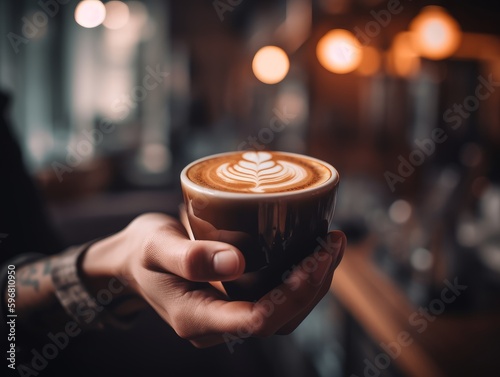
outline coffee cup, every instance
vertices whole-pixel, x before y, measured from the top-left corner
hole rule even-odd
[[[332,225],[339,179],[339,174],[330,164],[309,156],[279,151],[239,151],[212,155],[196,160],[185,167],[181,173],[181,183],[184,199],[186,225],[192,239],[221,241],[234,245],[243,253],[245,260],[245,272],[239,279],[221,283],[231,299],[255,301],[285,280],[292,267],[317,249]]]

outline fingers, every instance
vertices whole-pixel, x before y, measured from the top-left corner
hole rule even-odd
[[[238,249],[231,245],[222,242],[208,241],[191,241],[188,237],[185,230],[181,224],[170,218],[166,218],[163,224],[153,232],[144,245],[144,263],[147,268],[160,271],[169,272],[188,280],[202,282],[219,280],[223,281],[235,279],[243,273],[245,266],[244,257]]]
[[[183,307],[175,306],[166,309],[169,323],[179,336],[190,341],[197,347],[204,347],[219,343],[238,344],[237,339],[243,339],[251,337],[267,337],[277,332],[283,325],[291,320],[314,300],[318,287],[316,282],[308,281],[312,274],[305,274],[299,268],[290,275],[292,280],[301,279],[297,286],[284,284],[270,292],[255,303],[244,301],[237,301],[229,302],[221,300],[212,300],[201,295],[201,291],[191,292],[183,296]],[[332,257],[328,256],[321,263],[316,275],[325,275],[329,267],[333,264]],[[203,301],[203,305],[199,304]]]
[[[204,347],[225,342],[230,345],[240,344],[236,339],[244,339],[251,336],[264,337],[277,333],[289,333],[296,328],[324,296],[328,292],[334,271],[342,257],[346,243],[344,233],[336,231],[330,233],[321,251],[315,252],[305,259],[292,271],[283,284],[271,291],[255,303],[240,301],[228,302],[218,290],[208,284],[201,284],[192,282],[222,281],[234,279],[243,273],[245,265],[244,259],[240,251],[227,243],[211,241],[191,241],[180,223],[167,216],[156,215],[147,218],[147,225],[142,224],[150,236],[142,246],[143,258],[142,262],[149,272],[141,280],[141,288],[146,299],[182,338],[189,339],[196,347]],[[156,287],[152,291],[146,287]]]
[[[332,281],[334,273],[341,261],[343,257],[347,240],[344,233],[339,231],[333,231],[328,234],[326,248],[328,248],[330,244],[332,249],[333,262],[328,272],[326,277],[323,281],[321,287],[313,301],[306,307],[294,318],[279,329],[277,333],[283,335],[288,334],[294,331],[310,313],[319,302],[329,291]]]
[[[325,279],[324,279],[323,283],[314,300],[308,305],[296,316],[291,320],[279,329],[276,333],[279,335],[287,335],[293,332],[297,328],[316,306],[321,300],[328,292],[333,278],[334,272],[334,263],[332,263],[331,270]]]
[[[306,263],[297,266],[283,284],[271,291],[255,303],[240,301],[229,302],[200,296],[200,290],[196,294],[192,292],[183,296],[186,304],[183,308],[174,307],[169,311],[172,326],[181,337],[188,339],[199,348],[223,342],[234,344],[239,343],[234,339],[244,339],[252,336],[259,337],[266,337],[278,332],[287,333],[295,329],[298,325],[328,291],[334,271],[343,252],[345,236],[340,232],[334,232],[330,237],[330,253],[323,250],[315,254],[315,265],[310,260]],[[204,305],[199,305],[199,299],[203,299]]]

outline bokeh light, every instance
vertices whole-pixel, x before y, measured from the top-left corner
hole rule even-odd
[[[362,49],[362,58],[360,64],[357,69],[358,73],[363,76],[371,76],[378,72],[380,68],[382,60],[380,52],[375,48],[371,46],[364,46]]]
[[[84,0],[79,3],[76,8],[74,16],[77,23],[81,26],[87,28],[93,28],[99,26],[104,20],[106,16],[106,8],[102,2],[97,0]]]
[[[40,129],[38,130],[32,131],[28,137],[27,143],[31,154],[34,159],[38,162],[44,162],[44,160],[50,153],[54,149],[55,143],[54,136],[49,132],[45,130]]]
[[[420,68],[420,58],[418,54],[414,49],[412,44],[413,36],[411,32],[400,32],[395,37],[392,43],[389,53],[389,66],[393,73],[402,77],[409,77],[417,73]]]
[[[410,257],[410,262],[415,270],[424,272],[430,269],[433,265],[434,259],[432,253],[428,250],[424,248],[416,248],[412,253]]]
[[[318,59],[322,66],[333,73],[343,74],[351,72],[357,68],[361,62],[362,54],[361,44],[351,32],[341,29],[336,29],[330,31],[319,40],[316,51]]]
[[[288,72],[290,63],[287,54],[281,48],[274,46],[267,46],[260,49],[255,55],[252,64],[252,68],[255,75],[261,82],[268,84],[275,84],[283,80]]]
[[[143,146],[140,156],[140,161],[144,169],[149,172],[154,173],[160,173],[166,171],[170,166],[171,162],[171,158],[170,154],[165,145],[158,143],[151,143]]]
[[[429,6],[423,8],[421,12],[415,18],[410,25],[410,29],[414,34],[415,37],[413,41],[415,47],[421,56],[435,60],[439,60],[444,59],[452,55],[457,49],[461,41],[461,31],[458,22],[442,8],[437,6]]]
[[[456,230],[456,237],[459,244],[464,247],[476,247],[480,241],[482,237],[480,230],[477,224],[476,224],[471,220],[466,220],[461,222],[458,226]]]
[[[410,217],[412,212],[412,208],[409,202],[402,200],[397,200],[393,202],[389,208],[389,216],[392,221],[399,224],[402,224],[408,221]]]
[[[121,1],[110,1],[105,4],[106,12],[106,16],[103,23],[105,27],[112,30],[116,30],[121,28],[125,26],[129,20],[130,14],[128,5]]]

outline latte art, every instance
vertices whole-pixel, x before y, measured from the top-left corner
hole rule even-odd
[[[313,159],[298,157],[292,154],[273,152],[255,151],[257,152],[243,152],[221,155],[202,161],[190,167],[187,173],[190,180],[205,187],[222,191],[248,193],[270,193],[294,191],[312,187],[322,184],[331,178],[331,172],[327,167]]]
[[[217,169],[217,174],[222,180],[231,184],[239,184],[247,182],[254,186],[248,189],[252,192],[260,193],[283,189],[287,187],[299,184],[307,178],[307,174],[304,168],[296,164],[286,161],[278,160],[273,162],[271,153],[263,152],[247,152],[242,155],[242,159],[235,164],[225,163]]]

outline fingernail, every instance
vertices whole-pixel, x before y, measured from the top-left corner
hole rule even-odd
[[[342,259],[344,254],[344,250],[340,250],[333,264],[333,269],[336,269],[339,265]]]
[[[345,236],[339,232],[332,232],[327,237],[327,241],[329,246],[329,250],[333,258],[332,269],[336,269],[340,263],[343,257],[344,251]]]
[[[325,249],[333,254],[338,254],[343,242],[343,236],[336,233],[332,233],[334,234],[329,234],[327,237],[327,243],[328,247]]]
[[[238,256],[235,251],[231,250],[224,250],[216,253],[213,258],[213,266],[215,273],[222,275],[233,275],[237,273],[239,269],[239,260]]]

